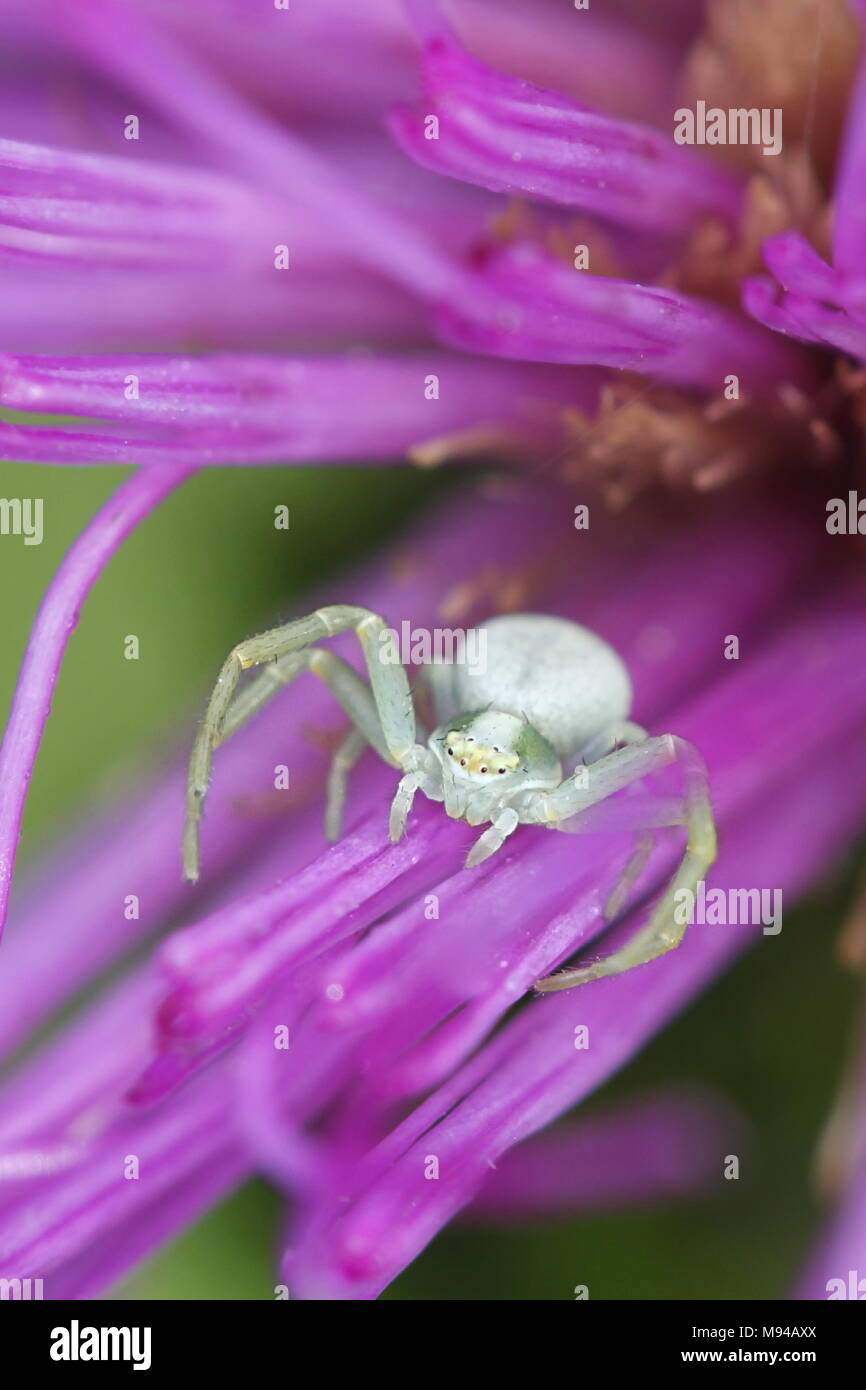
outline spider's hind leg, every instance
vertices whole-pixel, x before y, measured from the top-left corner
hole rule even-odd
[[[648,828],[637,832],[634,848],[604,904],[603,913],[605,920],[612,921],[623,908],[631,890],[645,868],[656,842],[656,835],[652,829]],[[622,721],[613,725],[590,743],[583,752],[582,759],[584,764],[589,765],[607,756],[618,748],[644,743],[650,736],[643,727],[631,721]]]
[[[603,915],[606,921],[612,921],[617,917],[624,906],[632,889],[646,866],[656,842],[656,834],[651,828],[636,834],[634,848],[604,904]]]
[[[646,963],[680,944],[689,923],[681,919],[678,910],[682,892],[696,893],[697,885],[716,857],[716,834],[704,763],[691,743],[667,734],[620,750],[599,761],[588,791],[578,791],[567,784],[544,798],[541,808],[546,819],[556,821],[564,810],[572,817],[644,776],[676,761],[682,769],[683,791],[664,817],[667,824],[684,825],[687,833],[685,852],[678,868],[647,921],[622,948],[587,965],[570,968],[538,981],[534,987],[541,993],[566,989],[605,976],[617,974]],[[630,876],[642,847],[640,843],[625,872]],[[619,895],[622,878],[612,894]]]

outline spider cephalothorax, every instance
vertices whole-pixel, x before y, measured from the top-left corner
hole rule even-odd
[[[442,785],[442,796],[447,814],[475,826],[493,820],[497,812],[509,805],[518,791],[541,785],[555,785],[561,778],[561,767],[553,749],[531,727],[524,718],[504,711],[491,709],[467,714],[451,722],[455,727],[434,731],[427,744],[438,761]]]
[[[339,836],[348,773],[368,744],[402,773],[390,810],[390,839],[400,839],[417,792],[443,804],[448,816],[486,827],[466,857],[470,868],[496,852],[521,823],[581,831],[580,814],[631,783],[676,761],[683,771],[683,792],[664,823],[686,826],[687,844],[683,862],[647,922],[623,948],[587,966],[564,971],[538,983],[539,990],[560,989],[640,964],[677,945],[684,932],[673,911],[679,892],[694,887],[715,856],[715,831],[703,764],[693,746],[671,735],[651,737],[629,719],[632,695],[627,669],[610,646],[592,632],[569,620],[538,614],[506,615],[483,626],[486,656],[483,669],[450,661],[423,668],[439,724],[424,744],[418,741],[418,722],[403,665],[382,659],[383,619],[363,607],[331,606],[239,644],[224,663],[190,760],[183,867],[190,882],[198,878],[200,821],[214,750],[279,689],[306,669],[324,679],[353,722],[334,757],[328,787],[326,831],[330,840]],[[365,654],[369,685],[341,657],[313,643],[351,628],[356,630]],[[652,847],[652,828],[639,834],[636,848],[608,902],[607,915],[617,912]],[[244,691],[235,693],[241,671],[259,664],[264,670]]]

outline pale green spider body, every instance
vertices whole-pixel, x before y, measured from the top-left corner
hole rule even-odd
[[[648,857],[657,825],[684,825],[688,836],[683,860],[648,921],[623,948],[604,958],[537,982],[541,991],[560,989],[642,964],[678,944],[685,930],[674,915],[678,892],[695,887],[715,857],[715,830],[703,764],[693,746],[671,735],[652,737],[629,720],[633,692],[625,666],[609,645],[587,629],[567,620],[538,614],[504,615],[476,630],[485,638],[486,659],[483,670],[460,662],[423,667],[439,723],[425,744],[418,741],[418,723],[404,666],[383,659],[384,620],[364,608],[332,606],[240,643],[224,663],[190,760],[184,845],[184,873],[191,882],[198,878],[200,821],[214,750],[283,686],[306,669],[324,679],[354,725],[335,753],[328,784],[326,832],[330,840],[339,836],[348,773],[368,744],[403,773],[392,802],[389,829],[393,842],[402,836],[417,791],[444,805],[445,813],[472,826],[487,825],[466,857],[470,868],[494,854],[521,823],[575,831],[593,828],[584,814],[614,793],[675,761],[682,769],[683,793],[639,831],[636,848],[606,905],[606,917],[615,915]],[[351,628],[356,630],[366,658],[369,686],[341,657],[313,643]],[[236,695],[240,672],[254,665],[264,666],[257,679]]]

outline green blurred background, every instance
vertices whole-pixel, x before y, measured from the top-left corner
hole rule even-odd
[[[770,951],[757,947],[592,1101],[587,1108],[683,1081],[713,1087],[741,1108],[752,1130],[738,1181],[720,1182],[707,1197],[624,1213],[608,1213],[508,1229],[459,1225],[442,1235],[384,1296],[409,1300],[570,1300],[575,1284],[588,1284],[591,1299],[770,1298],[784,1296],[821,1223],[810,1172],[815,1141],[836,1086],[857,1007],[858,987],[832,962],[832,943],[853,885],[856,863],[852,860],[787,918]],[[197,708],[231,642],[274,618],[303,589],[377,547],[450,482],[404,469],[209,469],[191,480],[132,536],[94,589],[69,647],[27,806],[21,867],[95,796],[124,781],[143,749],[166,740],[176,744],[181,723]],[[280,1203],[263,1184],[251,1183],[148,1263],[122,1292],[151,1299],[256,1299],[273,1297]],[[27,548],[20,537],[0,537],[0,620],[4,636],[0,673],[0,708],[5,716],[26,639],[42,594],[68,546],[128,472],[120,469],[53,469],[0,464],[0,497],[44,497],[44,543]],[[272,509],[281,502],[291,507],[291,530],[275,531]],[[141,660],[124,660],[123,639],[130,632],[140,638]]]

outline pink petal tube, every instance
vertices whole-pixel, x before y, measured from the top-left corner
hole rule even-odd
[[[70,549],[48,591],[34,623],[0,751],[0,932],[5,921],[25,797],[67,642],[77,624],[80,607],[100,573],[127,536],[171,492],[192,473],[191,468],[146,470],[129,479],[105,504]]]

